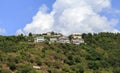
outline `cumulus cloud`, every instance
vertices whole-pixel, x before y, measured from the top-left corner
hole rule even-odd
[[[116,19],[112,18],[113,19],[109,19],[105,16],[100,13],[106,9],[112,8],[111,1],[112,0],[56,0],[54,4],[53,3],[53,8],[51,12],[49,13],[47,13],[47,9],[49,9],[44,5],[42,6],[38,12],[33,18],[33,21],[25,26],[22,30],[24,33],[28,33],[30,32],[35,33],[39,33],[51,31],[55,31],[60,32],[65,34],[69,34],[75,32],[87,33],[88,32],[115,32],[117,31],[118,33],[118,30],[114,28],[116,25],[118,21]]]
[[[30,33],[28,32],[37,33],[47,32],[51,30],[54,22],[53,15],[52,13],[48,14],[47,13],[47,7],[44,5],[43,5],[38,12],[33,18],[33,21],[31,23],[27,24],[23,30],[24,31],[26,32],[24,33]]]
[[[18,31],[17,29],[16,35],[20,35],[21,34],[25,35],[23,31],[20,29]]]

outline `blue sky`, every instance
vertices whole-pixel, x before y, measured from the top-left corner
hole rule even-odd
[[[6,35],[11,35],[15,34],[17,30],[24,27],[25,25],[26,24],[30,22],[31,22],[32,18],[37,12],[39,9],[41,5],[46,4],[50,9],[52,6],[52,2],[53,4],[54,0],[0,0],[0,28],[4,28],[6,31]]]
[[[120,10],[120,3],[119,5],[120,1],[120,0],[112,0],[112,5],[114,9]],[[119,19],[119,22],[117,27],[115,28],[118,28],[120,31],[120,13],[118,13],[118,15],[117,13],[115,17]]]
[[[49,8],[49,12],[50,11],[52,10],[52,6],[55,1],[56,0],[0,0],[0,28],[4,28],[6,32],[4,33],[0,33],[0,34],[7,35],[14,35],[18,29],[24,28],[26,25],[27,24],[31,22],[32,22],[32,17],[35,16],[41,6],[44,4]],[[120,0],[112,0],[112,7],[113,9],[120,10]],[[112,17],[117,19],[120,20],[120,13],[118,13],[114,14],[116,15],[112,14],[113,15],[104,13],[102,14],[105,15],[109,18],[109,17],[112,18]],[[120,25],[119,25],[120,23],[118,23],[118,25],[114,27],[117,28],[119,31],[120,29]]]

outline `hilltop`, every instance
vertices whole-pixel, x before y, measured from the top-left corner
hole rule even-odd
[[[120,49],[120,44],[119,46],[120,40],[120,33],[116,33],[100,32],[102,33],[94,34],[89,33],[87,34],[82,34],[82,38],[83,38],[85,43],[80,44],[64,43],[57,42],[55,43],[44,42],[40,42],[28,41],[30,39],[34,39],[35,37],[31,35],[29,36],[25,36],[21,35],[17,36],[0,36],[0,73],[120,73],[120,53],[119,55]]]

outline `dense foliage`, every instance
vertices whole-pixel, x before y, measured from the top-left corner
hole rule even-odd
[[[98,34],[93,34],[89,33],[87,34],[83,34],[82,36],[86,43],[78,45],[70,44],[54,43],[50,44],[47,42],[39,43],[35,43],[31,41],[29,41],[27,40],[33,39],[32,34],[29,34],[29,36],[25,36],[21,35],[17,36],[0,36],[0,73],[13,73],[11,72],[18,73],[120,73],[120,44],[119,46],[120,40],[120,33],[108,33],[103,32]],[[38,70],[33,68],[33,66],[40,66],[40,69]]]

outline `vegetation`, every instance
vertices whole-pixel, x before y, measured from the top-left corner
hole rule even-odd
[[[49,44],[48,42],[36,43],[27,40],[35,39],[34,38],[31,33],[27,36],[20,35],[18,36],[0,36],[0,73],[10,73],[14,72],[15,73],[120,73],[120,44],[119,46],[120,40],[120,33],[116,33],[100,32],[102,33],[94,34],[89,33],[87,34],[83,34],[82,36],[86,43],[78,45],[70,44],[55,43]],[[41,68],[39,69],[34,69],[33,66],[38,66]]]

